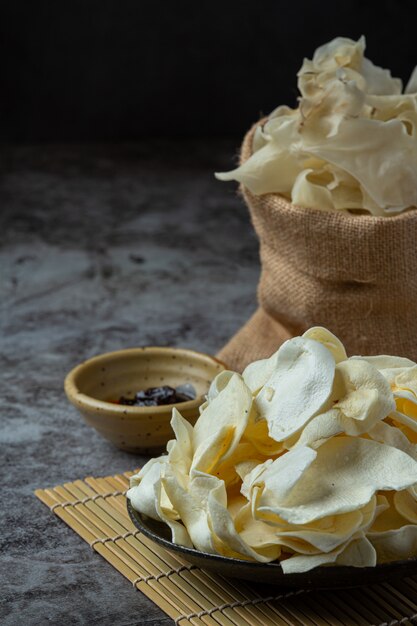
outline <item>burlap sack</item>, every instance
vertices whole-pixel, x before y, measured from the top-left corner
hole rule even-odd
[[[240,371],[251,361],[269,356],[289,337],[301,334],[310,327],[316,325],[324,326],[337,335],[345,345],[348,355],[388,354],[405,356],[417,361],[417,209],[392,217],[377,217],[299,208],[275,193],[256,196],[243,187],[242,192],[250,211],[253,224],[260,241],[260,255],[262,268],[258,291],[259,308],[251,318],[217,355],[233,370]],[[241,163],[250,157],[254,126],[245,137],[241,151]]]

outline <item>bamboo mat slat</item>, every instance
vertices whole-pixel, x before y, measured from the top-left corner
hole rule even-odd
[[[126,507],[126,493],[132,471],[123,474],[101,478],[90,477],[54,487],[35,491],[35,495],[97,552],[130,581],[134,588],[140,591],[164,611],[179,626],[332,626],[411,626],[417,623],[417,577],[407,578],[399,581],[352,589],[322,592],[300,590],[288,591],[223,577],[200,569],[177,556],[168,552],[138,532],[129,518]]]

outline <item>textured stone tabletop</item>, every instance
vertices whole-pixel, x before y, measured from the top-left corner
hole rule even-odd
[[[147,459],[118,451],[87,426],[63,395],[63,379],[68,370],[80,361],[102,352],[142,345],[175,345],[215,353],[255,309],[258,272],[258,246],[245,208],[232,186],[215,181],[212,172],[232,166],[236,147],[232,142],[167,144],[154,142],[141,145],[76,147],[25,147],[3,148],[1,156],[0,208],[1,406],[0,433],[1,492],[0,621],[3,626],[43,624],[76,625],[167,625],[173,623],[155,606],[32,495],[35,490],[90,475],[109,475],[133,469]]]

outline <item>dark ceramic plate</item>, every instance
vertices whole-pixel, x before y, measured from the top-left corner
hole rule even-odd
[[[317,589],[352,587],[371,584],[417,574],[417,558],[382,564],[375,567],[358,568],[345,566],[319,567],[306,573],[294,574],[284,574],[279,563],[272,563],[264,564],[209,554],[172,543],[170,529],[166,524],[154,520],[134,510],[128,498],[127,506],[130,517],[135,526],[146,536],[168,550],[178,554],[186,560],[202,569],[211,570],[223,576],[273,584],[288,588]]]

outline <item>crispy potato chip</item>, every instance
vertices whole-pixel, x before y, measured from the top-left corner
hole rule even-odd
[[[335,362],[331,353],[320,343],[306,338],[296,337],[285,342],[279,349],[275,368],[272,374],[254,400],[256,407],[261,417],[265,418],[268,423],[270,437],[278,441],[283,441],[303,427],[312,417],[318,413],[330,396],[332,389],[335,367]]]
[[[350,360],[363,360],[369,363],[374,367],[380,371],[391,370],[402,368],[414,367],[415,363],[409,359],[404,357],[393,356],[385,355],[376,355],[374,356],[354,356],[350,357]]]
[[[385,122],[369,119],[344,119],[340,124],[336,135],[318,140],[317,136],[304,134],[304,144],[306,151],[346,171],[355,178],[380,210],[375,210],[374,206],[364,204],[364,208],[381,215],[402,211],[417,204],[417,146],[400,121],[395,119]]]
[[[289,438],[286,442],[290,449],[293,447],[308,446],[315,449],[321,446],[324,442],[330,438],[345,432],[340,413],[337,409],[330,409],[330,410],[313,418],[305,427],[302,431],[299,437]]]
[[[218,487],[210,492],[208,499],[208,509],[210,517],[210,521],[214,534],[230,549],[237,554],[250,559],[254,559],[263,562],[267,562],[275,558],[276,550],[272,551],[269,555],[262,554],[252,549],[236,530],[232,519],[226,508],[226,495],[223,484],[219,481]]]
[[[311,169],[305,169],[299,173],[294,182],[292,189],[291,196],[292,202],[296,205],[304,207],[311,207],[326,211],[334,210],[334,205],[331,191],[325,186],[317,184],[309,177],[315,172]]]
[[[187,491],[182,488],[172,473],[166,472],[162,482],[170,499],[178,512],[196,548],[209,553],[220,553],[226,556],[240,555],[241,558],[266,562],[272,559],[259,554],[250,548],[237,532],[234,526],[233,521],[227,508],[227,497],[224,482],[212,476],[196,471]]]

